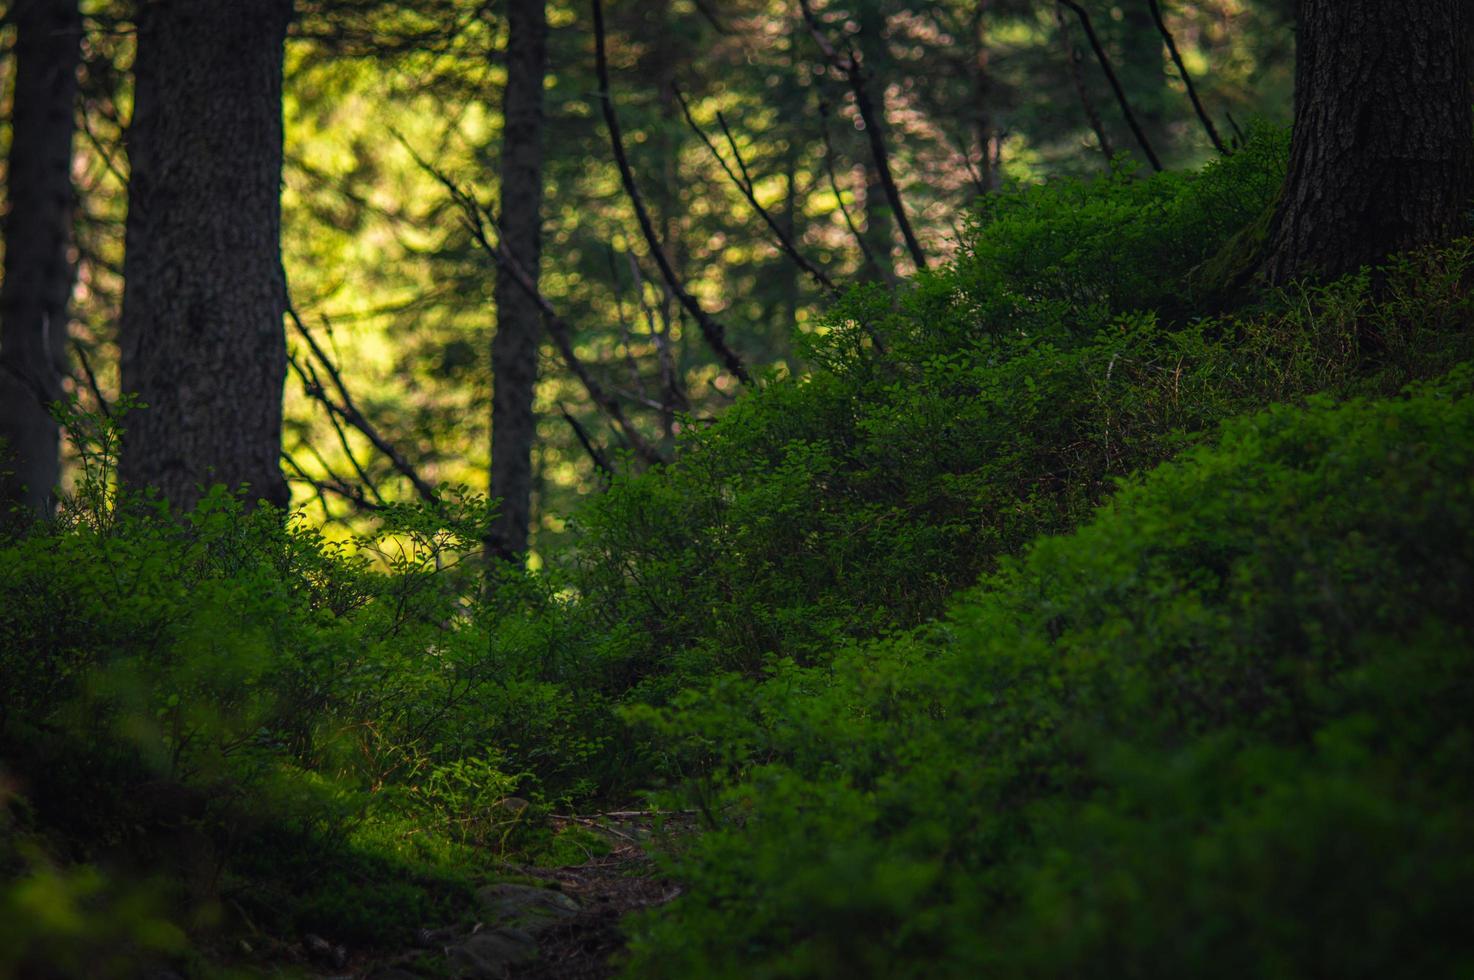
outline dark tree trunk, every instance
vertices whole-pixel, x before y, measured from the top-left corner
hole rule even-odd
[[[894,253],[895,233],[892,208],[888,202],[878,164],[873,154],[862,150],[860,158],[864,161],[865,186],[863,208],[865,221],[863,230],[868,248],[878,265],[881,277],[887,281],[894,277]],[[889,58],[889,47],[885,37],[888,21],[886,13],[869,1],[859,9],[857,42],[866,79],[873,86],[869,96],[882,117],[885,111],[885,92],[884,79]]]
[[[992,76],[986,24],[991,0],[977,0],[970,21],[969,40],[973,47],[971,62],[971,118],[973,133],[979,150],[978,177],[978,190],[986,195],[1000,188],[1001,182],[996,160],[998,135],[994,117],[995,85]]]
[[[1166,157],[1170,143],[1167,125],[1167,109],[1173,97],[1168,81],[1164,45],[1148,4],[1142,0],[1133,0],[1123,5],[1123,18],[1119,26],[1120,48],[1120,78],[1140,123],[1159,155]]]
[[[488,543],[489,552],[504,559],[520,560],[528,548],[532,478],[531,459],[536,426],[534,400],[541,335],[541,314],[534,300],[503,270],[499,269],[495,286],[497,325],[492,347],[493,396],[490,494],[503,502]],[[546,70],[548,30],[544,0],[509,0],[508,11],[507,80],[503,100],[503,129],[500,182],[502,242],[525,270],[536,279],[540,259],[543,180],[543,89]]]
[[[1277,285],[1306,274],[1333,277],[1379,261],[1390,253],[1445,239],[1461,231],[1474,189],[1474,128],[1471,124],[1471,28],[1474,12],[1465,0],[1299,0],[1294,130],[1287,180],[1270,228],[1262,273]]]
[[[68,253],[73,199],[70,174],[82,20],[76,0],[19,0],[10,13],[16,29],[12,131],[8,175],[9,208],[4,223],[5,261],[0,296],[0,441],[0,524],[6,523],[17,505],[36,516],[48,515],[59,476],[58,429],[46,405],[62,397],[60,380],[65,370],[69,297],[74,277]]]
[[[1084,55],[1073,39],[1070,21],[1062,4],[1056,3],[1053,10],[1061,51],[1066,59],[1072,83],[1091,129],[1097,139],[1097,145],[1108,167],[1116,153],[1085,79],[1084,68]]]
[[[135,110],[128,134],[131,175],[124,269],[125,289],[120,329],[122,388],[149,406],[128,416],[119,475],[135,489],[153,485],[175,508],[186,509],[199,499],[199,484],[249,485],[249,497],[285,506],[289,496],[279,465],[285,356],[284,313],[287,292],[280,260],[280,187],[283,147],[281,110],[283,46],[292,0],[151,0],[140,5],[135,73]]]

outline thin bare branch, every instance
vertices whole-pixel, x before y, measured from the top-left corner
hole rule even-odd
[[[388,440],[382,436],[358,408],[333,361],[322,348],[292,306],[288,303],[287,312],[289,319],[327,374],[341,401],[335,404],[325,391],[318,400],[332,408],[344,421],[364,435],[376,449],[386,457],[397,471],[408,480],[422,499],[429,503],[438,503],[438,496],[435,490]]]
[[[656,448],[649,444],[626,418],[618,401],[603,388],[577,356],[572,343],[573,330],[550,303],[524,268],[505,248],[499,240],[493,244],[486,232],[488,223],[499,233],[495,219],[471,194],[463,190],[452,179],[419,155],[403,136],[395,132],[395,136],[421,169],[444,187],[461,213],[463,224],[475,243],[498,267],[506,269],[516,283],[537,305],[543,316],[544,327],[569,369],[580,382],[592,400],[609,416],[637,456],[648,463],[664,462],[664,458]]]
[[[927,269],[926,257],[913,231],[891,169],[883,131],[883,116],[871,100],[865,78],[865,71],[858,54],[852,49],[841,55],[825,35],[823,27],[807,0],[798,0],[802,15],[823,55],[836,68],[844,74],[850,85],[860,117],[863,122],[879,179],[913,261],[918,269]]]
[[[620,328],[620,338],[626,368],[632,387],[641,389],[639,368],[633,353],[633,340],[630,322],[630,317],[626,315],[623,282],[618,268],[617,251],[611,243],[606,249],[615,301],[616,314]]]
[[[689,400],[682,389],[669,339],[668,301],[658,309],[645,300],[644,282],[638,261],[633,253],[626,251],[625,255],[630,268],[637,300],[648,325],[651,338],[655,345],[661,380],[661,408],[659,414],[662,430],[668,439],[674,436],[675,411],[689,409]]]
[[[1247,139],[1243,131],[1232,115],[1231,111],[1225,110],[1225,116],[1235,134],[1235,138],[1238,146],[1242,147],[1247,144]]]
[[[578,357],[572,342],[573,330],[557,312],[520,265],[499,243],[494,246],[486,236],[483,223],[485,213],[477,212],[475,221],[467,221],[477,245],[495,261],[508,270],[516,283],[536,302],[544,317],[544,326],[570,371],[574,374],[594,402],[609,416],[637,456],[649,464],[665,462],[663,455],[641,435],[636,427],[627,419],[617,398],[607,392]]]
[[[721,22],[715,12],[705,0],[694,0],[694,6],[706,21],[721,35],[729,37],[735,35],[733,29]]]
[[[867,266],[873,271],[877,278],[889,283],[891,277],[876,260],[867,243],[844,202],[844,197],[838,183],[834,167],[834,151],[828,126],[829,108],[826,102],[820,101],[821,127],[824,146],[824,156],[823,160],[831,191],[835,198],[838,209],[848,229],[861,251]]]
[[[755,196],[755,184],[733,135],[723,115],[718,111],[717,119],[741,174],[734,172],[711,139],[695,120],[685,95],[677,88],[675,94],[689,127],[697,134],[722,169],[777,239],[780,248],[798,268],[831,294],[838,293],[838,288],[830,278],[806,259],[798,250],[791,238]]]
[[[79,111],[76,115],[80,128],[103,164],[104,168],[122,188],[128,187],[129,183],[128,177],[117,163],[112,153],[94,131],[87,112]]]
[[[106,419],[113,419],[110,404],[103,394],[86,352],[85,345],[79,340],[72,344],[72,349],[76,354],[83,371],[89,389],[98,403],[99,410]]]
[[[332,517],[323,489],[314,481],[296,461],[289,452],[284,449],[281,452],[281,457],[298,475],[297,481],[311,487],[322,511],[324,523],[330,521]],[[292,482],[290,477],[287,482]]]
[[[334,430],[341,448],[358,476],[361,484],[372,495],[376,502],[382,505],[385,501],[376,484],[370,477],[354,451],[341,421],[339,408],[328,396],[315,366],[310,361],[304,366],[298,362],[295,354],[289,353],[288,362],[303,384],[305,393],[326,407],[329,422]]]
[[[1086,10],[1075,0],[1056,0],[1073,11],[1080,22],[1098,62],[1112,89],[1122,113],[1147,159],[1155,171],[1162,171],[1163,167],[1131,108],[1125,92],[1096,33]]]
[[[324,523],[332,520],[332,515],[327,503],[323,488],[308,474],[287,450],[282,449],[280,455],[282,460],[286,462],[298,475],[296,482],[302,483],[311,487],[322,511]],[[288,482],[293,482],[289,476]]]
[[[573,431],[575,436],[598,470],[606,477],[612,476],[614,471],[605,455],[593,442],[589,434],[582,425],[567,409],[561,402],[557,405],[561,415]]]
[[[383,505],[368,499],[360,489],[332,475],[325,481],[310,476],[288,451],[282,450],[280,456],[298,475],[298,482],[311,486],[315,491],[323,511],[325,521],[332,518],[323,495],[325,491],[330,492],[351,502],[362,509],[370,511],[383,510]]]
[[[1069,23],[1062,5],[1055,3],[1054,14],[1059,40],[1069,68],[1072,82],[1089,124],[1097,139],[1100,150],[1108,167],[1114,156],[1114,150],[1093,99],[1084,79],[1081,62],[1083,57],[1070,36]]]
[[[1222,141],[1216,128],[1202,105],[1191,77],[1178,50],[1174,37],[1166,23],[1158,0],[1148,0],[1152,16],[1182,80],[1194,109],[1212,144],[1221,155],[1228,155],[1229,152]]]
[[[697,323],[706,341],[727,370],[745,384],[752,384],[752,379],[740,358],[726,342],[724,327],[701,307],[698,301],[684,288],[663,248],[638,188],[624,148],[622,135],[610,90],[602,0],[592,0],[595,34],[596,70],[599,88],[598,95],[611,143],[611,147],[625,191],[635,211],[637,220],[652,256],[672,292]]]

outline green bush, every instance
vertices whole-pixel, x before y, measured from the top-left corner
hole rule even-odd
[[[1198,172],[1168,171],[1143,179],[1128,169],[1117,169],[1107,178],[1063,178],[1015,193],[986,195],[963,235],[953,277],[962,303],[974,322],[995,331],[1083,321],[1084,325],[1113,312],[1154,309],[1172,318],[1197,312],[1189,283],[1196,268],[1214,258],[1240,231],[1254,224],[1272,206],[1280,190],[1288,160],[1288,134],[1265,127],[1255,131],[1242,149],[1229,157],[1214,160]]]
[[[552,682],[551,653],[576,645],[552,585],[503,570],[496,597],[483,600],[481,579],[460,558],[478,549],[487,511],[480,500],[450,494],[441,506],[391,509],[377,536],[335,545],[300,520],[263,509],[248,512],[238,498],[217,487],[192,512],[175,519],[149,500],[118,500],[110,477],[116,432],[106,419],[67,418],[85,463],[80,489],[55,522],[0,542],[0,756],[40,827],[72,855],[125,882],[160,876],[170,881],[175,911],[239,909],[285,933],[308,926],[357,943],[393,943],[438,914],[455,917],[475,869],[485,869],[500,848],[525,845],[530,826],[496,809],[508,795],[529,799],[538,807],[588,791],[589,764],[613,723],[606,706]]]
[[[1468,709],[1474,665],[1474,369],[1396,399],[1274,408],[1231,423],[1217,442],[1129,482],[1075,534],[1042,538],[956,603],[945,620],[900,636],[846,649],[822,668],[775,662],[761,681],[730,674],[643,717],[709,775],[691,787],[713,826],[673,860],[688,894],[641,921],[630,976],[1454,977],[1474,969],[1474,943],[1464,925],[1474,871],[1474,730]]]
[[[594,628],[610,638],[585,673],[609,696],[658,703],[690,682],[729,669],[756,676],[773,657],[819,663],[839,644],[914,625],[942,611],[949,597],[1037,535],[1072,529],[1110,492],[1115,479],[1170,458],[1237,413],[1318,393],[1390,393],[1470,355],[1474,313],[1464,282],[1474,261],[1474,242],[1395,261],[1375,291],[1368,275],[1276,294],[1254,309],[1225,317],[1169,322],[1154,313],[1036,295],[1025,326],[998,311],[1033,286],[980,255],[1009,255],[1007,245],[1053,216],[1069,228],[1081,217],[1067,205],[1082,189],[1069,190],[1041,189],[1022,229],[1002,216],[982,228],[972,255],[948,270],[922,277],[897,301],[879,289],[858,289],[830,310],[827,334],[815,341],[815,372],[803,381],[774,383],[735,405],[721,420],[684,438],[675,462],[639,476],[623,477],[581,514],[575,583]],[[1100,188],[1106,201],[1143,195],[1155,180]],[[1111,271],[1079,260],[1080,283]],[[1162,178],[1174,190],[1212,184],[1211,173],[1194,183]]]
[[[1284,168],[1284,138],[1271,134],[1197,174],[1055,182],[988,199],[951,262],[894,292],[853,288],[805,339],[810,375],[762,385],[712,425],[688,423],[673,463],[617,479],[576,518],[577,548],[549,573],[481,572],[485,502],[452,492],[440,506],[388,508],[376,534],[343,543],[217,488],[189,515],[170,515],[149,498],[117,500],[112,469],[118,430],[103,419],[66,416],[84,467],[77,493],[54,523],[0,539],[0,752],[37,845],[1,851],[0,909],[41,938],[0,963],[32,963],[77,920],[167,959],[178,934],[236,920],[282,937],[308,928],[357,945],[386,945],[464,912],[475,880],[509,851],[529,861],[586,853],[586,841],[537,829],[547,810],[675,783],[713,827],[678,862],[692,889],[669,917],[644,924],[635,964],[652,975],[1333,974],[1440,967],[1465,954],[1437,937],[1469,875],[1466,735],[1455,719],[1470,625],[1454,611],[1468,580],[1468,374],[1400,402],[1331,407],[1328,398],[1384,398],[1474,356],[1474,239],[1394,260],[1382,272],[1245,299],[1236,312],[1193,318],[1200,272],[1269,207]],[[1227,421],[1272,404],[1291,405],[1230,425],[1216,450],[1195,450]],[[1422,959],[1391,952],[1407,936],[1419,939]]]

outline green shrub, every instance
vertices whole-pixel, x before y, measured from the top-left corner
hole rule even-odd
[[[815,374],[800,382],[778,382],[739,402],[719,422],[684,438],[676,462],[636,477],[623,477],[581,514],[576,584],[594,627],[610,638],[585,675],[611,697],[659,702],[692,681],[729,669],[756,676],[773,657],[812,665],[844,642],[914,625],[941,611],[950,597],[1036,536],[1074,528],[1111,489],[1115,479],[1170,458],[1234,414],[1319,393],[1391,393],[1470,354],[1474,312],[1462,282],[1474,262],[1474,244],[1463,240],[1446,249],[1397,260],[1375,296],[1367,276],[1276,294],[1262,308],[1227,317],[1168,323],[1151,313],[1060,306],[1025,330],[979,319],[978,291],[1002,298],[1008,290],[986,279],[977,260],[922,279],[896,303],[879,289],[857,290],[830,311],[831,333],[817,342]],[[885,355],[876,356],[870,334],[884,338]],[[983,232],[1002,235],[1008,223],[1001,219]]]
[[[1275,293],[1233,316],[1190,318],[1192,272],[1271,205],[1283,176],[1284,134],[1265,132],[1238,153],[1196,173],[1058,181],[987,199],[949,266],[917,276],[898,296],[874,286],[856,288],[829,310],[816,334],[805,339],[811,375],[772,383],[743,399],[713,425],[687,430],[673,464],[623,478],[576,516],[577,541],[570,577],[590,630],[606,637],[579,669],[584,681],[612,700],[659,703],[687,684],[728,669],[756,676],[773,657],[815,664],[842,643],[914,625],[941,611],[950,597],[1037,535],[1073,528],[1110,490],[1114,479],[1167,459],[1234,414],[1319,393],[1393,392],[1469,356],[1474,313],[1463,282],[1474,262],[1472,242],[1395,260],[1375,292],[1367,275]],[[648,756],[629,760],[636,770],[664,764]]]
[[[42,836],[27,827],[12,809],[18,806],[4,771],[0,769],[0,976],[46,978],[76,977],[121,978],[140,975],[147,964],[159,965],[185,951],[186,937],[165,913],[163,882],[121,883],[110,881],[95,865],[62,865],[49,853]]]
[[[822,668],[775,662],[761,681],[729,675],[642,716],[705,777],[690,787],[713,827],[673,859],[689,890],[676,904],[641,919],[630,976],[1151,976],[1464,976],[1474,965],[1474,945],[1464,924],[1474,873],[1474,732],[1468,709],[1474,657],[1474,370],[1467,367],[1402,399],[1274,408],[1231,423],[1217,442],[1129,482],[1075,534],[1041,539],[956,603],[944,621],[886,640],[847,648]]]
[[[1107,178],[1068,178],[1052,180],[1019,193],[986,195],[961,239],[954,274],[961,303],[972,312],[972,322],[997,330],[1090,320],[1104,313],[1152,309],[1172,317],[1197,312],[1188,284],[1194,269],[1215,256],[1236,235],[1270,209],[1280,190],[1289,158],[1287,133],[1265,127],[1254,132],[1244,147],[1232,156],[1215,160],[1198,172],[1167,171],[1142,180],[1129,170],[1117,169]]]
[[[80,489],[55,522],[0,541],[0,755],[42,828],[64,843],[64,850],[123,882],[160,875],[174,882],[175,910],[238,908],[285,931],[308,927],[365,943],[393,943],[469,894],[470,874],[487,867],[499,848],[525,845],[530,823],[499,820],[496,803],[512,795],[543,803],[589,792],[589,762],[614,722],[606,706],[553,682],[552,652],[576,644],[552,585],[504,570],[496,596],[483,601],[481,580],[460,557],[478,548],[487,513],[482,501],[449,493],[441,506],[391,509],[377,536],[334,545],[303,521],[263,509],[248,512],[237,497],[215,487],[192,512],[175,519],[149,500],[118,500],[111,478],[115,433],[108,420],[67,417],[85,462]]]

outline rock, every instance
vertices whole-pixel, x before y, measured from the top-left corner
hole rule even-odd
[[[450,926],[435,929],[423,928],[416,930],[414,937],[415,944],[421,948],[433,948],[442,946],[465,930],[454,926]]]
[[[309,957],[314,961],[340,969],[346,965],[348,958],[347,949],[341,945],[335,945],[320,937],[312,934],[306,934],[303,939],[303,944]]]
[[[527,800],[517,797],[506,797],[498,802],[496,806],[508,815],[519,818],[524,815],[531,805]]]
[[[576,914],[581,909],[577,902],[562,892],[534,886],[502,883],[483,887],[476,894],[485,921],[496,926],[510,927],[532,933]]]
[[[421,976],[397,966],[380,966],[366,974],[364,980],[425,980]]]
[[[508,975],[511,967],[535,959],[537,955],[537,945],[530,935],[515,928],[497,928],[477,932],[445,948],[445,954],[450,976],[459,980],[500,980]]]

